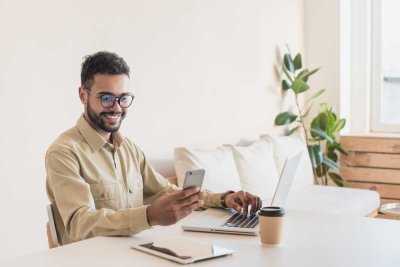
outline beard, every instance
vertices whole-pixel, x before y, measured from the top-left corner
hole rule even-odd
[[[96,114],[94,110],[92,110],[90,106],[90,102],[88,100],[87,105],[87,113],[91,121],[98,127],[102,130],[106,132],[113,133],[118,131],[121,125],[122,120],[125,118],[126,114],[125,112],[101,112],[100,114]],[[120,115],[120,119],[117,125],[113,126],[108,126],[106,123],[103,118],[106,115]]]

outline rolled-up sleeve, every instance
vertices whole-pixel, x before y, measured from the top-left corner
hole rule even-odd
[[[181,190],[181,188],[168,182],[168,180],[153,169],[146,159],[144,153],[139,150],[140,154],[139,158],[140,162],[140,167],[144,182],[145,186],[144,191],[144,201],[146,204],[150,204],[156,199],[163,194],[167,192],[171,192]],[[211,207],[222,207],[220,200],[222,193],[214,193],[210,191],[205,191],[204,206],[201,208],[205,209]]]

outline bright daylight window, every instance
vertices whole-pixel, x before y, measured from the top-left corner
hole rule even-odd
[[[372,107],[371,120],[371,130],[383,132],[400,132],[400,33],[397,26],[400,25],[400,15],[399,17],[400,4],[400,0],[373,0],[372,11],[372,68],[371,72],[372,76],[372,95],[371,101]]]

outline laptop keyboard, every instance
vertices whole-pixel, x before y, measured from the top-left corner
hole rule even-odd
[[[258,215],[244,215],[240,212],[238,212],[234,214],[221,226],[228,227],[248,228],[254,228],[258,223]]]

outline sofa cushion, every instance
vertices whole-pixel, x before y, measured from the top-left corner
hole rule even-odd
[[[380,205],[380,201],[379,194],[375,191],[360,189],[337,187],[333,186],[309,185],[297,190],[290,192],[287,202],[287,209],[335,214],[348,215],[366,216],[377,210]]]
[[[307,148],[303,140],[300,136],[296,135],[288,136],[272,136],[267,134],[265,135],[261,135],[261,140],[272,143],[273,145],[274,157],[278,173],[280,174],[283,168],[285,161],[287,157],[294,154],[299,151],[303,151],[296,173],[292,186],[291,190],[295,190],[301,188],[305,186],[314,184],[312,167]]]
[[[221,147],[213,150],[205,151],[180,147],[174,150],[174,164],[177,177],[177,181],[179,186],[183,185],[185,174],[188,170],[201,169],[205,169],[205,174],[202,189],[209,190],[215,192],[223,192],[229,190],[234,190],[236,191],[241,189],[240,180],[233,157],[231,148]]]
[[[251,193],[259,196],[263,199],[272,197],[275,191],[278,181],[278,177],[273,156],[273,152],[272,143],[268,142],[259,141],[247,146],[224,145],[232,150],[238,173],[240,178],[242,189]]]

